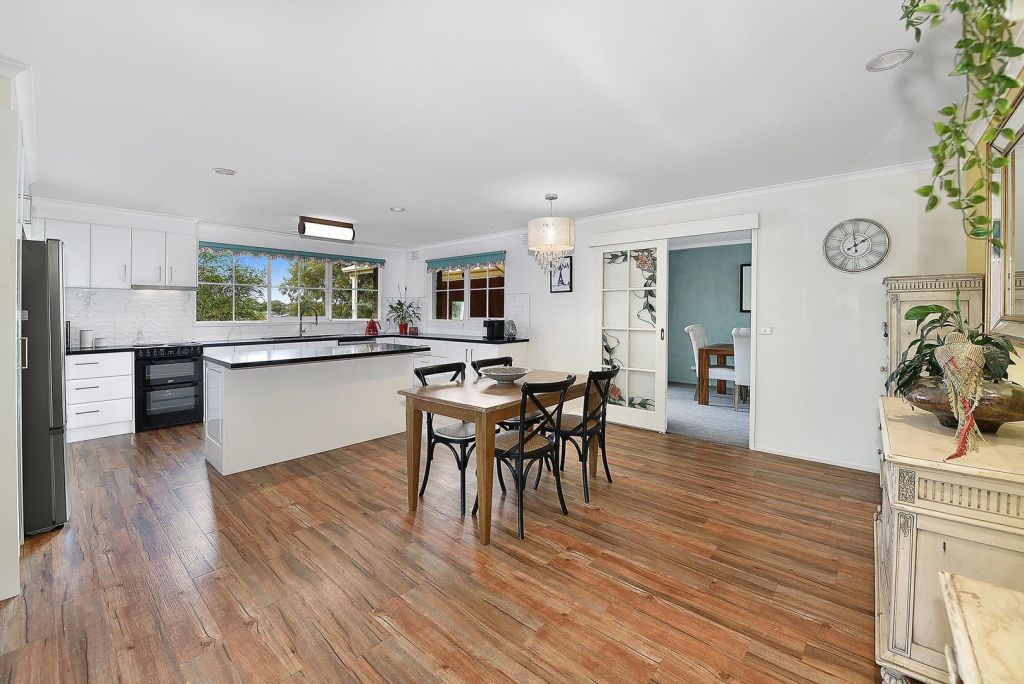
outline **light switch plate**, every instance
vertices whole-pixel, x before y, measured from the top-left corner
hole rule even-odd
[[[773,335],[773,327],[762,327],[758,329],[758,335]]]

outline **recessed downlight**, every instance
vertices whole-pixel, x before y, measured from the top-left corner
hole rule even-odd
[[[908,49],[897,49],[884,52],[873,58],[866,63],[865,69],[870,72],[877,72],[884,71],[896,68],[904,64],[911,59],[913,55],[913,51]]]
[[[222,167],[216,167],[211,170],[216,174],[228,176],[233,176],[237,175],[237,171],[233,169]]]
[[[404,212],[407,210],[403,207],[399,206],[392,206],[394,207],[389,207],[390,211],[398,213]]]

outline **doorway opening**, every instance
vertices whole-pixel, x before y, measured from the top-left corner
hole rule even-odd
[[[667,301],[668,365],[667,432],[711,442],[746,447],[750,445],[750,400],[752,384],[751,363],[753,304],[753,258],[750,231],[740,235],[709,235],[669,239],[668,294]]]

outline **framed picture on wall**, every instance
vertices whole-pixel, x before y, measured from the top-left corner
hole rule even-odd
[[[572,292],[572,263],[573,257],[567,256],[560,260],[555,266],[550,275],[550,293],[561,293]]]
[[[739,309],[741,313],[750,313],[752,308],[751,269],[751,264],[741,264],[739,274],[740,278],[739,301]]]

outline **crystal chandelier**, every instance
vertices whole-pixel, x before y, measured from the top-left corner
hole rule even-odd
[[[571,218],[550,215],[546,217],[531,219],[528,223],[528,249],[542,269],[547,273],[551,273],[560,260],[574,252],[575,236],[575,221]],[[549,203],[551,214],[553,214],[553,201],[558,199],[558,195],[552,193],[545,196]]]

